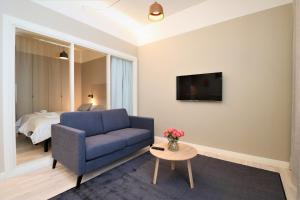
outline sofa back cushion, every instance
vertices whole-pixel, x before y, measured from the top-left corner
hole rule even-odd
[[[104,131],[107,132],[115,130],[117,130],[130,127],[130,122],[129,117],[126,110],[124,109],[111,109],[113,110],[102,111],[102,118]]]
[[[101,112],[67,112],[60,115],[60,123],[63,125],[77,129],[83,130],[86,132],[86,136],[91,136],[96,135],[100,133],[104,133],[104,131],[102,121],[102,117]]]

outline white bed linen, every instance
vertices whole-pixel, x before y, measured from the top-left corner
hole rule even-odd
[[[51,137],[51,126],[52,124],[56,124],[60,122],[60,114],[63,112],[47,112],[43,113],[39,112],[35,112],[37,113],[23,115],[23,116],[18,119],[16,123],[17,130],[18,132],[23,134],[31,139],[33,144],[36,144],[45,140]]]

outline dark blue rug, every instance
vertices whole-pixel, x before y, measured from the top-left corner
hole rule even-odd
[[[158,173],[157,185],[151,184],[152,180],[155,160],[153,156],[148,153],[147,153],[86,182],[81,185],[80,189],[71,189],[52,198],[52,200],[60,199],[71,200],[130,200],[203,200],[284,200],[286,199],[279,173],[272,172],[242,165],[237,164],[203,156],[198,156],[192,160],[192,166],[195,185],[195,189],[190,189],[188,179],[188,175],[186,162],[177,162],[175,171],[170,171],[170,162],[161,160]]]

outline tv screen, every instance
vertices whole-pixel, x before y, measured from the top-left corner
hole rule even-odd
[[[177,100],[196,100],[194,101],[200,100],[198,101],[203,100],[222,101],[222,72],[219,72],[215,73],[199,74],[195,75],[177,76]]]

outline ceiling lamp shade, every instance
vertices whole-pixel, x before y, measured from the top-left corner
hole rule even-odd
[[[158,3],[156,2],[152,4],[149,9],[148,19],[151,21],[160,21],[164,19],[164,14],[163,7]]]
[[[64,50],[60,53],[59,57],[60,59],[67,60],[68,59],[68,55]]]

